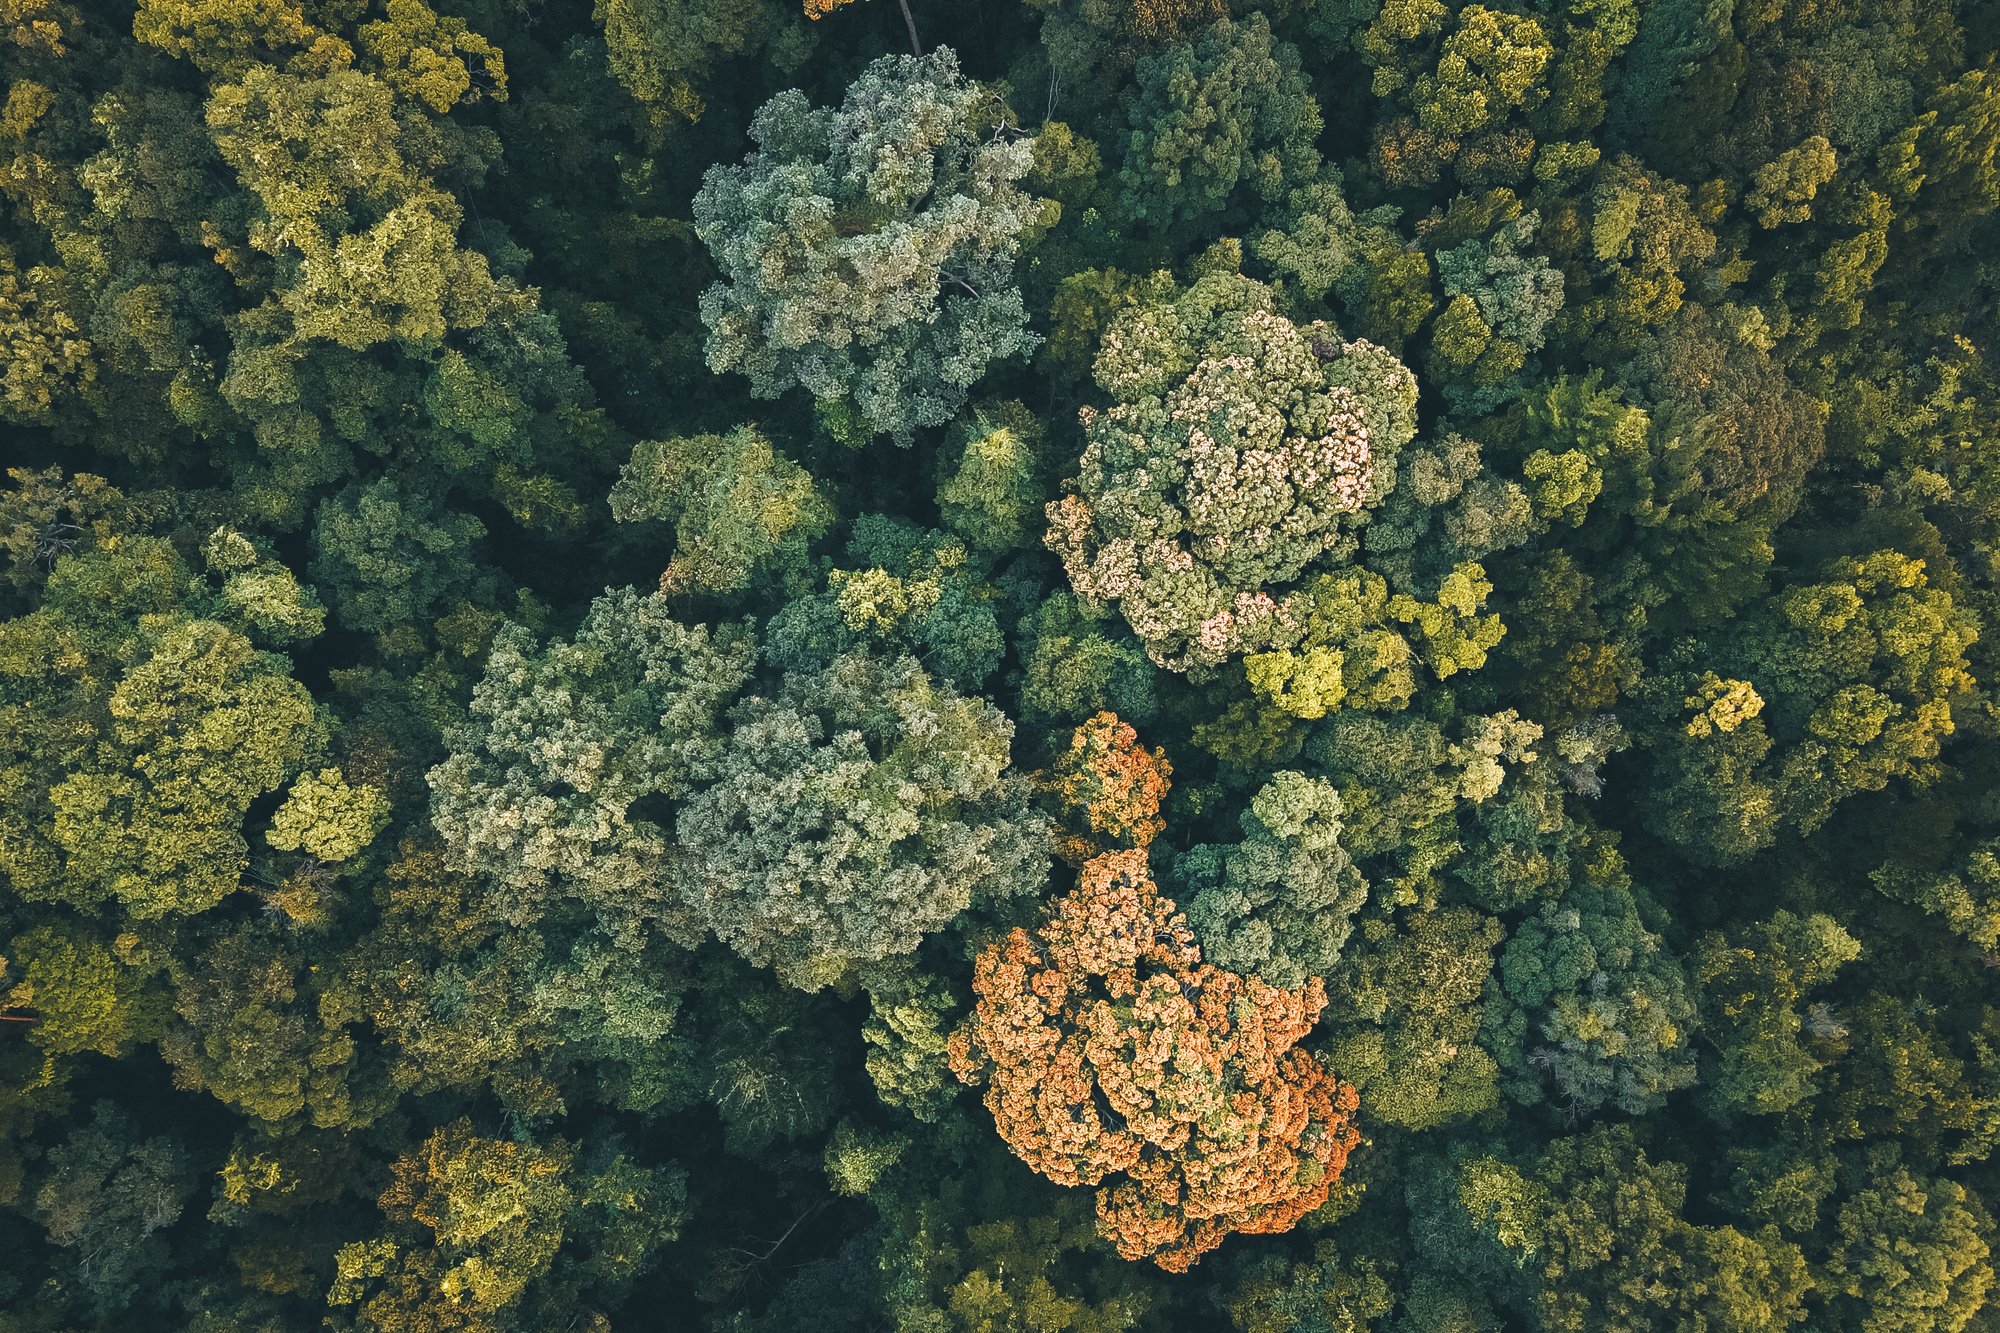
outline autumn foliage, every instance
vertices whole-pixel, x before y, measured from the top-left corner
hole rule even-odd
[[[1232,1232],[1282,1233],[1326,1200],[1359,1136],[1351,1121],[1358,1097],[1297,1046],[1326,1005],[1320,980],[1290,991],[1205,964],[1184,917],[1151,881],[1143,848],[1102,854],[1083,865],[1077,890],[1059,899],[1045,923],[1032,932],[1019,928],[984,951],[975,964],[976,1009],[949,1042],[950,1063],[961,1081],[986,1084],[985,1101],[1004,1140],[1037,1171],[1063,1185],[1096,1185],[1099,1226],[1126,1259],[1150,1258],[1168,1272],[1185,1271]]]
[[[1140,746],[1134,729],[1109,711],[1100,711],[1074,730],[1069,747],[1038,783],[1053,801],[1063,829],[1056,836],[1056,851],[1075,866],[1105,851],[1147,847],[1165,826],[1157,813],[1171,785],[1172,767],[1162,750]]]

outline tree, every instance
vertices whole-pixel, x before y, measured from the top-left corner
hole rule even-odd
[[[138,1042],[158,1038],[164,1015],[157,987],[150,982],[137,942],[129,937],[108,941],[73,922],[61,922],[31,927],[7,943],[9,987],[1,1001],[8,1009],[32,1012],[35,1020],[26,1038],[53,1057],[91,1052],[113,1057],[129,1054]]]
[[[1083,413],[1086,440],[1074,492],[1049,506],[1047,543],[1062,559],[1074,590],[1090,606],[1115,602],[1156,663],[1175,670],[1212,667],[1247,651],[1284,646],[1296,594],[1287,587],[1324,556],[1351,545],[1351,516],[1380,501],[1394,483],[1396,453],[1414,434],[1414,380],[1400,362],[1367,342],[1344,343],[1323,323],[1301,328],[1273,311],[1271,290],[1235,274],[1212,274],[1168,304],[1139,308],[1108,330],[1094,370],[1099,386],[1118,401],[1108,411]]]
[[[328,768],[299,776],[276,813],[265,839],[275,851],[302,851],[315,861],[330,863],[344,862],[362,852],[388,824],[392,807],[384,792],[368,784],[350,785],[338,768]]]
[[[534,921],[552,901],[575,898],[612,921],[660,922],[672,914],[668,865],[674,855],[670,813],[656,803],[685,796],[709,759],[723,748],[720,713],[750,677],[755,645],[738,627],[686,627],[674,619],[662,594],[641,597],[628,588],[597,597],[572,639],[541,644],[520,625],[507,625],[497,634],[467,717],[446,735],[452,754],[429,773],[433,822],[458,866],[491,877],[494,915],[519,925]]]
[[[1169,1272],[1183,1272],[1231,1232],[1282,1233],[1325,1200],[1360,1138],[1350,1121],[1357,1099],[1297,1046],[1326,1002],[1318,979],[1290,992],[1206,964],[1182,916],[1147,877],[1143,850],[1108,853],[1084,865],[1077,890],[1062,897],[1034,933],[1019,928],[981,951],[974,968],[974,1013],[950,1040],[952,1068],[965,1083],[986,1083],[985,1103],[1003,1139],[1035,1170],[1064,1185],[1097,1185],[1099,1227],[1128,1259],[1148,1258]]]
[[[0,244],[0,419],[19,424],[45,423],[58,407],[94,377],[93,349],[77,317],[59,269],[38,264],[23,271],[10,249]]]
[[[2000,954],[2000,840],[1987,839],[1972,846],[1950,866],[1926,874],[1891,860],[1870,873],[1877,888],[1891,898],[1912,904],[1941,919],[1946,928],[1989,956]]]
[[[739,54],[768,40],[784,7],[759,0],[707,0],[695,6],[669,0],[594,0],[592,18],[603,30],[605,58],[612,73],[643,110],[654,134],[699,119],[706,109],[701,78],[724,57]]]
[[[643,1166],[625,1156],[616,1140],[581,1146],[555,1137],[542,1146],[483,1136],[463,1117],[438,1129],[392,1164],[390,1185],[379,1198],[388,1233],[341,1247],[328,1303],[363,1328],[467,1327],[468,1318],[492,1325],[505,1317],[531,1323],[576,1317],[577,1311],[612,1301],[651,1266],[657,1250],[678,1235],[686,1203],[684,1174],[675,1166]]]
[[[1756,211],[1759,225],[1767,229],[1808,220],[1812,215],[1812,203],[1820,187],[1832,180],[1838,171],[1837,154],[1824,136],[1814,134],[1757,171],[1746,203]]]
[[[1391,263],[1387,252],[1399,251],[1403,240],[1393,229],[1395,210],[1381,207],[1357,214],[1347,201],[1340,172],[1330,166],[1321,170],[1318,178],[1291,191],[1275,225],[1250,239],[1256,258],[1294,279],[1304,295],[1315,300],[1333,290],[1348,309],[1364,319],[1364,327],[1374,327],[1364,317],[1370,280]]]
[[[1041,1328],[1073,1333],[1128,1333],[1162,1301],[1141,1275],[1101,1246],[1089,1203],[1070,1192],[1053,1192],[1012,1167],[997,1141],[972,1146],[964,1168],[935,1152],[907,1152],[872,1197],[886,1224],[863,1252],[860,1286],[871,1291],[879,1281],[880,1301],[896,1333],[1028,1333]],[[818,1317],[822,1303],[799,1307],[790,1325],[774,1320],[769,1333]],[[852,1297],[834,1308],[857,1304]]]
[[[1681,307],[1689,276],[1717,250],[1717,237],[1696,214],[1688,187],[1658,174],[1627,154],[1619,154],[1600,165],[1588,195],[1587,251],[1590,262],[1603,279],[1587,293],[1575,293],[1569,304],[1569,326],[1593,332],[1608,347],[1637,349],[1649,331],[1670,321]]]
[[[1884,146],[1882,153],[1885,181],[1892,196],[1904,203],[1897,220],[1913,262],[1935,255],[1946,238],[1963,234],[1973,220],[1990,215],[2000,204],[2000,167],[1996,167],[1996,149],[2000,147],[2000,74],[1990,60],[1936,89],[1924,111]]]
[[[690,1035],[682,1016],[684,994],[692,978],[683,953],[655,937],[635,942],[617,921],[574,923],[572,913],[555,913],[532,929],[511,928],[493,912],[489,891],[426,833],[407,838],[374,884],[375,925],[352,946],[342,1000],[377,1032],[388,1079],[396,1091],[421,1097],[487,1087],[510,1116],[537,1123],[571,1108],[602,1104],[626,1111],[663,1114],[693,1102],[700,1095]]]
[[[101,476],[49,468],[36,471],[11,467],[6,474],[12,486],[0,495],[0,558],[6,565],[5,578],[17,595],[39,590],[57,561],[65,555],[100,547],[120,533],[144,530],[149,518],[157,517],[158,499],[131,499]]]
[[[711,370],[746,373],[756,396],[775,397],[794,386],[807,388],[839,431],[860,440],[882,433],[907,446],[918,430],[948,423],[991,363],[1034,350],[1012,270],[1022,233],[1038,216],[1040,205],[1017,186],[1033,161],[1030,142],[1009,133],[1009,115],[995,94],[963,78],[949,49],[926,57],[883,56],[864,70],[838,109],[814,109],[798,90],[778,94],[757,113],[749,131],[758,148],[742,165],[710,168],[694,206],[696,228],[723,274],[700,298]]]
[[[675,823],[682,855],[673,872],[673,891],[704,927],[756,965],[774,967],[786,983],[812,991],[914,950],[923,936],[945,926],[973,904],[1035,891],[1046,875],[1045,828],[1028,804],[1026,780],[1008,770],[1012,725],[995,707],[934,682],[912,658],[882,659],[860,652],[844,654],[817,672],[789,674],[772,695],[754,694],[732,711],[727,744],[706,762]]]
[[[1106,626],[1107,612],[1094,615],[1069,591],[1058,588],[1024,619],[1020,652],[1022,661],[1021,712],[1024,721],[1081,719],[1105,710],[1139,723],[1152,719],[1158,707],[1154,668],[1132,634],[1115,623]]]
[[[674,550],[660,579],[661,592],[673,595],[741,592],[765,566],[794,567],[802,563],[809,543],[829,528],[834,514],[806,471],[779,452],[752,427],[740,427],[726,436],[710,435],[638,443],[609,499],[613,515],[620,523],[658,522],[674,524]]]
[[[479,33],[471,31],[463,18],[437,15],[423,0],[385,0],[386,18],[360,25],[356,31],[358,48],[381,69],[383,79],[402,96],[419,101],[441,117],[458,105],[491,96],[496,101],[506,101],[507,85],[504,61],[500,50]]]
[[[1307,742],[1304,753],[1339,789],[1343,807],[1343,843],[1368,873],[1386,902],[1432,901],[1443,891],[1442,872],[1453,867],[1462,875],[1489,857],[1498,859],[1499,847],[1480,847],[1477,855],[1461,856],[1478,825],[1466,830],[1460,824],[1517,787],[1537,768],[1543,729],[1511,712],[1461,716],[1444,723],[1417,715],[1344,712],[1330,716]],[[1561,835],[1563,824],[1544,831],[1541,808],[1513,821],[1519,840],[1531,843],[1547,832]],[[1508,894],[1495,907],[1513,908],[1547,887],[1534,881],[1523,898]],[[1540,867],[1542,878],[1567,878],[1567,852],[1556,865]],[[1507,866],[1508,880],[1528,879],[1517,866]],[[1548,797],[1537,791],[1533,804],[1545,807]]]
[[[997,597],[961,539],[896,518],[864,513],[851,523],[842,565],[829,571],[824,592],[797,592],[770,620],[765,636],[765,656],[772,663],[797,672],[823,669],[842,653],[864,649],[918,657],[947,682],[965,691],[980,688],[999,664],[1006,646],[995,605]]]
[[[160,1045],[180,1087],[207,1092],[242,1115],[271,1130],[303,1127],[359,1130],[383,1115],[393,1102],[372,1043],[357,1041],[353,1027],[361,1020],[335,970],[321,970],[278,923],[268,919],[203,929],[170,967],[175,1017]]]
[[[1363,567],[1317,576],[1303,589],[1296,614],[1304,630],[1295,646],[1251,655],[1244,660],[1246,676],[1253,690],[1284,712],[1311,721],[1343,707],[1388,711],[1408,706],[1417,692],[1419,664],[1439,679],[1481,666],[1506,631],[1497,615],[1482,614],[1491,586],[1481,565],[1469,562],[1454,569],[1440,582],[1435,603],[1401,593],[1390,596],[1387,580]]]
[[[194,1190],[193,1167],[183,1146],[164,1135],[141,1139],[129,1113],[110,1102],[95,1104],[90,1122],[76,1127],[64,1142],[49,1150],[45,1172],[32,1198],[32,1212],[54,1244],[73,1254],[80,1303],[92,1319],[116,1322],[160,1307],[158,1284],[172,1266],[167,1238],[160,1234],[179,1219]]]
[[[1994,1054],[2000,1049],[2000,1010],[1982,1004],[1967,1022],[1943,1025],[1935,1008],[1917,997],[1876,988],[1862,994],[1845,1010],[1822,1013],[1816,1025],[1830,1045],[1848,1044],[1845,1055],[1824,1069],[1824,1091],[1815,1104],[1815,1118],[1823,1133],[1834,1141],[1888,1141],[1917,1170],[1986,1160],[2000,1141],[2000,1084],[1993,1075]]]
[[[1506,383],[1543,344],[1547,327],[1564,306],[1565,276],[1530,249],[1540,222],[1538,214],[1528,211],[1503,223],[1487,237],[1470,239],[1437,254],[1437,264],[1447,304],[1433,327],[1432,353],[1448,376],[1467,378],[1479,391],[1452,395],[1453,405],[1472,412],[1486,411],[1513,396],[1514,385]]]
[[[276,295],[291,326],[289,340],[270,349],[279,362],[297,357],[301,343],[322,340],[355,352],[385,341],[437,342],[450,330],[477,327],[510,298],[495,283],[486,257],[456,244],[463,210],[452,197],[421,176],[396,146],[406,138],[396,120],[393,90],[386,83],[348,68],[306,78],[257,64],[216,90],[205,113],[218,150],[240,176],[265,216],[266,224],[251,232],[252,243],[286,265],[294,276]],[[247,359],[230,372],[240,383],[254,375]]]
[[[197,59],[204,71],[231,77],[258,63],[280,63],[272,57],[287,56],[310,47],[325,34],[309,21],[301,6],[288,0],[271,0],[248,7],[224,0],[141,0],[132,30],[136,39],[174,54]]]
[[[1642,704],[1667,713],[1670,725],[1647,729],[1651,750],[1652,784],[1662,797],[1641,813],[1645,825],[1690,861],[1705,865],[1733,865],[1773,843],[1780,815],[1765,761],[1773,745],[1767,726],[1760,718],[1765,702],[1750,681],[1723,678],[1715,673],[1671,673],[1664,663],[1642,695]]]
[[[955,461],[941,466],[935,495],[944,526],[963,538],[972,549],[993,556],[1034,544],[1030,529],[1047,496],[1039,480],[1038,456],[1044,433],[1040,422],[1019,402],[1007,402],[989,410],[976,408],[972,420],[959,428]]]
[[[335,621],[346,628],[380,634],[428,620],[453,594],[466,587],[474,546],[487,530],[474,515],[450,511],[435,489],[410,489],[386,477],[349,487],[321,503],[313,530],[314,558],[309,570],[317,586],[328,591]]]
[[[1439,134],[1465,135],[1486,129],[1517,108],[1530,110],[1549,95],[1542,79],[1554,52],[1536,20],[1493,10],[1474,3],[1459,11],[1453,31],[1445,38],[1435,72],[1418,77],[1412,88],[1418,118],[1425,128]]]
[[[1663,137],[1673,117],[1667,109],[1687,81],[1730,32],[1730,6],[1717,0],[1669,0],[1647,8],[1641,15],[1632,47],[1626,54],[1627,77],[1620,84],[1610,113],[1613,127],[1629,136],[1651,132]]]
[[[1268,204],[1283,199],[1290,188],[1306,184],[1320,167],[1317,139],[1322,121],[1293,47],[1274,38],[1265,15],[1253,12],[1239,24],[1223,17],[1190,40],[1139,60],[1120,183],[1122,208],[1135,219],[1172,235],[1190,235],[1235,204],[1254,200]]]
[[[779,1157],[778,1147],[822,1133],[831,1122],[838,1105],[836,1071],[844,1048],[852,1045],[852,1033],[829,1012],[792,989],[736,967],[715,966],[697,981],[689,1020],[698,1034],[694,1061],[705,1082],[705,1094],[722,1119],[724,1144],[731,1152],[768,1161]]]
[[[1457,574],[1459,585],[1472,592],[1485,577],[1483,558],[1530,541],[1537,528],[1533,500],[1520,483],[1500,476],[1487,463],[1480,442],[1454,432],[1438,441],[1412,449],[1399,468],[1397,484],[1361,533],[1365,565],[1410,597],[1442,590],[1446,580]]]
[[[324,737],[323,721],[284,657],[260,649],[245,635],[272,629],[254,592],[270,588],[275,571],[249,551],[252,564],[226,573],[220,590],[193,575],[166,541],[129,536],[59,560],[37,611],[0,626],[0,848],[0,865],[21,897],[95,911],[112,903],[139,920],[204,911],[238,889],[249,858],[242,825],[257,798],[282,786]],[[289,617],[279,617],[280,637],[288,637]]]
[[[1717,501],[1733,516],[1788,516],[1797,504],[1800,485],[1824,449],[1824,407],[1791,385],[1766,352],[1737,340],[1725,340],[1713,316],[1696,306],[1685,306],[1666,332],[1643,349],[1634,366],[1634,380],[1644,391],[1662,428],[1693,451],[1683,463],[1701,496]]]
[[[1294,989],[1331,973],[1353,928],[1353,918],[1365,901],[1369,886],[1340,842],[1342,804],[1335,784],[1291,771],[1279,771],[1256,793],[1240,820],[1244,838],[1234,845],[1199,844],[1174,859],[1174,877],[1188,903],[1187,918],[1205,958],[1217,966],[1256,977],[1280,989]]]
[[[1316,1244],[1311,1262],[1287,1266],[1274,1256],[1257,1265],[1231,1298],[1229,1310],[1234,1327],[1242,1333],[1364,1333],[1390,1314],[1397,1305],[1396,1295],[1379,1264],[1371,1257],[1356,1258],[1343,1253],[1335,1241],[1323,1239]]]
[[[1696,1069],[1686,1049],[1694,1030],[1695,1009],[1680,964],[1640,922],[1632,895],[1615,866],[1597,868],[1598,882],[1583,882],[1520,926],[1503,949],[1488,989],[1482,1041],[1507,1073],[1506,1089],[1515,1099],[1534,1105],[1553,1094],[1580,1115],[1610,1104],[1633,1116],[1659,1105],[1665,1094],[1693,1081]]]
[[[1942,741],[1956,730],[1954,703],[1974,685],[1964,653],[1979,637],[1979,625],[1945,590],[1932,585],[1923,562],[1890,549],[1823,566],[1820,581],[1788,587],[1739,630],[1732,656],[1766,702],[1780,756],[1772,782],[1775,801],[1788,822],[1808,833],[1822,826],[1839,803],[1854,792],[1880,790],[1896,777],[1922,781],[1934,772]]]
[[[1828,983],[1840,967],[1860,956],[1861,944],[1831,918],[1816,914],[1804,918],[1782,909],[1768,919],[1729,934],[1704,936],[1695,962],[1706,1032],[1717,1046],[1717,1068],[1706,1084],[1720,1106],[1766,1115],[1792,1108],[1815,1090],[1814,1076],[1839,1053],[1837,1023],[1827,1002],[1805,1006],[1805,993]]]
[[[1068,745],[1046,774],[1038,775],[1037,784],[1051,800],[1062,831],[1054,843],[1060,856],[1077,866],[1105,852],[1146,848],[1166,826],[1157,813],[1169,789],[1173,768],[1161,749],[1148,750],[1138,742],[1136,731],[1111,712],[1098,712],[1075,729]]]
[[[869,979],[869,1015],[861,1027],[867,1049],[864,1066],[882,1102],[906,1110],[919,1121],[935,1122],[951,1102],[957,1086],[950,1079],[947,1053],[948,1031],[957,1002],[938,978],[914,970],[894,971],[885,968]]]
[[[1481,997],[1504,933],[1498,920],[1463,908],[1366,917],[1358,927],[1359,938],[1329,975],[1328,990],[1334,1009],[1329,1025],[1328,1060],[1366,1097],[1370,1117],[1413,1130],[1425,1130],[1485,1112],[1500,1105],[1500,1069],[1477,1041],[1482,1018]]]
[[[1914,1176],[1889,1153],[1875,1156],[1879,1172],[1868,1186],[1843,1203],[1834,1222],[1838,1237],[1829,1260],[1826,1287],[1846,1325],[1869,1333],[1900,1333],[1922,1329],[1962,1330],[1972,1325],[1995,1281],[1990,1259],[1991,1217],[1976,1196],[1954,1181]]]
[[[1664,1325],[1692,1329],[1785,1328],[1801,1321],[1810,1280],[1801,1250],[1768,1227],[1753,1236],[1731,1227],[1696,1226],[1683,1219],[1688,1171],[1676,1163],[1650,1161],[1627,1125],[1555,1140],[1528,1170],[1490,1156],[1470,1158],[1457,1165],[1438,1221],[1417,1234],[1463,1237],[1464,1249],[1439,1253],[1448,1271],[1462,1271],[1472,1261],[1466,1250],[1489,1247],[1502,1280],[1526,1281],[1526,1305],[1542,1327],[1572,1333],[1603,1326],[1644,1327]]]

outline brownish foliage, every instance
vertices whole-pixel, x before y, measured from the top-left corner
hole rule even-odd
[[[1134,729],[1109,711],[1099,712],[1074,731],[1069,748],[1040,780],[1041,787],[1053,798],[1061,828],[1056,838],[1056,850],[1069,864],[1080,865],[1105,851],[1146,848],[1165,826],[1157,814],[1171,784],[1172,767],[1162,750],[1139,746]]]
[[[1099,1226],[1127,1259],[1149,1258],[1166,1271],[1183,1272],[1231,1232],[1280,1233],[1325,1201],[1359,1136],[1351,1121],[1358,1098],[1297,1046],[1327,1002],[1319,979],[1291,992],[1204,963],[1185,918],[1151,881],[1143,848],[1100,855],[1083,866],[1079,884],[1032,934],[1020,928],[982,952],[975,965],[976,1010],[949,1042],[951,1065],[961,1081],[986,1084],[984,1099],[1004,1140],[1034,1169],[1060,1184],[1097,1186]]]

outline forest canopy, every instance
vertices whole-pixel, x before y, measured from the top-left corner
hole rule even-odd
[[[1611,1330],[1996,1333],[2000,1318],[2000,12],[1990,0],[315,0],[0,0],[0,1333],[537,1333],[682,1328],[710,1333],[1577,1333]]]

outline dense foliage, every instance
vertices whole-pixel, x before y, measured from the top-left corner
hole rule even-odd
[[[1986,0],[647,0],[0,0],[0,1331],[500,1333],[681,1327],[725,1333],[1499,1333],[1500,1329],[1979,1333],[2000,1329],[2000,382],[2000,13]]]

